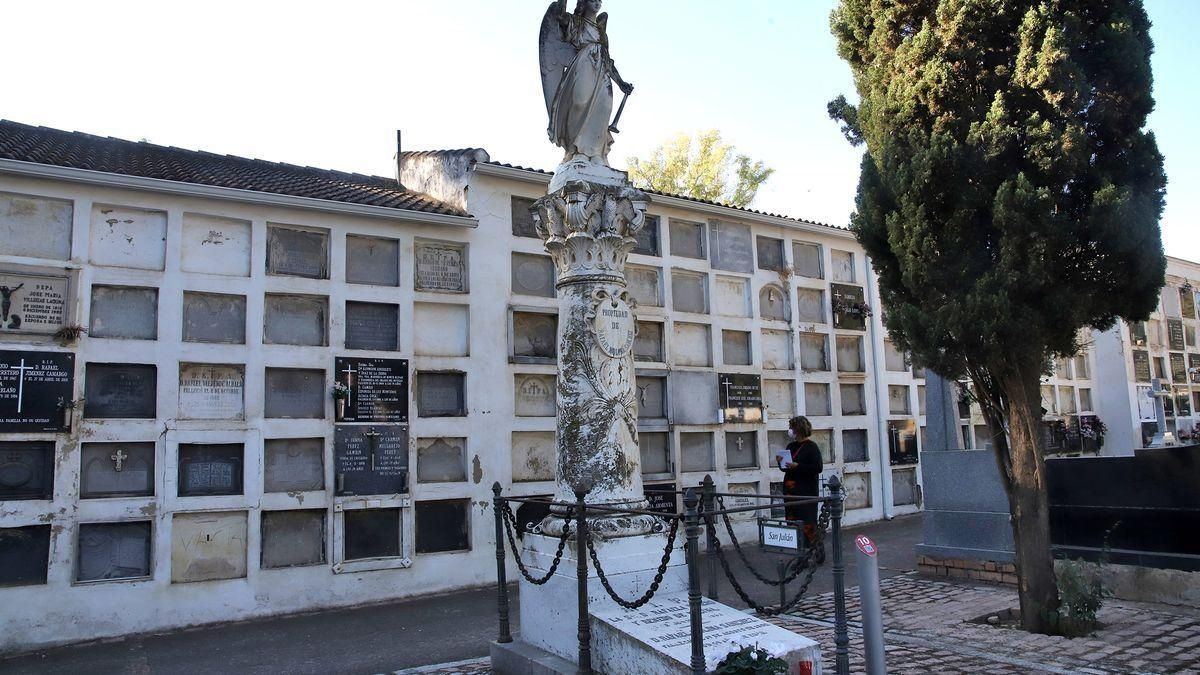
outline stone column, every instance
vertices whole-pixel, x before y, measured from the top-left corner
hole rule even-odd
[[[633,357],[632,352],[636,329],[636,302],[626,288],[624,265],[644,220],[649,197],[623,180],[611,182],[572,180],[536,202],[532,209],[536,227],[557,267],[558,306],[558,352],[556,501],[575,502],[575,490],[586,490],[588,503],[643,509],[646,505],[641,479]],[[596,518],[596,532],[607,536],[648,533],[655,525],[653,517]],[[562,520],[553,515],[543,523],[543,531],[552,535],[561,531]]]

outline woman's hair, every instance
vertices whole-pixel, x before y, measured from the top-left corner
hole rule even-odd
[[[789,427],[796,433],[797,437],[806,438],[812,436],[812,424],[805,416],[794,416],[789,421]]]

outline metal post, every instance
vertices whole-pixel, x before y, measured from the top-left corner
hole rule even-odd
[[[586,515],[585,491],[576,490],[576,542],[578,593],[578,623],[577,628],[579,645],[578,652],[578,672],[587,675],[592,674],[588,598],[587,542],[588,534]]]
[[[841,543],[841,522],[844,504],[844,496],[840,479],[835,474],[827,480],[831,499],[831,518],[833,561],[833,574],[835,598],[835,616],[836,674],[841,675],[849,675],[848,645],[849,641],[846,611],[844,575],[844,566]]]
[[[781,556],[777,556],[777,571],[779,575],[780,583],[778,587],[779,591],[779,601],[781,610],[785,606],[787,601],[786,590],[786,583],[784,582],[789,566],[789,560]]]
[[[856,560],[859,574],[859,587],[867,671],[868,675],[886,675],[886,666],[884,648],[880,588],[879,565],[876,546],[867,536],[861,535],[855,538],[856,548],[858,552]]]
[[[706,474],[702,482],[702,504],[706,526],[707,592],[707,596],[714,601],[718,599],[717,552],[718,544],[715,533],[715,485],[711,475]]]
[[[703,627],[698,559],[698,541],[701,530],[697,508],[699,501],[693,488],[689,488],[684,496],[685,513],[684,517],[686,542],[686,557],[688,569],[689,587],[688,591],[691,641],[691,667],[694,675],[702,675],[706,672],[703,638]]]
[[[499,630],[498,643],[512,643],[509,618],[509,606],[507,590],[503,520],[502,511],[505,502],[501,496],[501,485],[496,481],[491,488],[494,494],[493,505],[495,517],[496,560],[497,568],[497,604],[499,620]],[[518,551],[514,551],[514,555],[519,555]]]

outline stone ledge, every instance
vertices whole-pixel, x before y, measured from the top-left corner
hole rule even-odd
[[[576,664],[517,639],[513,641],[509,643],[491,642],[490,649],[491,672],[500,675],[574,675],[578,670]]]
[[[927,576],[969,580],[1008,585],[1016,585],[1017,579],[1015,567],[1012,563],[954,558],[941,558],[919,553],[918,558],[918,573]]]

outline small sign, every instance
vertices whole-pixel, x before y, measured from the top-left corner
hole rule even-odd
[[[0,355],[0,433],[29,432],[54,432],[69,430],[68,407],[73,399],[74,354],[61,352],[3,351]]]
[[[801,547],[801,525],[790,521],[762,518],[759,519],[760,545],[763,549],[785,552],[798,552]]]
[[[53,334],[64,324],[69,280],[65,277],[1,273],[0,278],[0,332]]]
[[[676,483],[667,483],[665,484],[648,484],[644,485],[644,494],[648,502],[647,510],[667,514],[673,514],[677,513],[676,501]]]
[[[630,351],[634,342],[635,332],[634,314],[630,306],[620,297],[605,297],[596,307],[592,327],[599,347],[608,356],[614,358],[624,358]]]
[[[336,488],[336,496],[390,495],[407,493],[408,467],[408,425],[351,425],[339,424],[335,426],[334,453]]]
[[[335,381],[346,388],[347,396],[337,400],[335,408],[337,422],[363,422],[408,423],[408,360],[401,359],[337,357],[335,361]]]
[[[722,423],[763,423],[763,402],[761,378],[759,375],[745,374],[723,373],[718,375],[718,386],[720,406],[720,419]]]
[[[866,535],[860,535],[855,538],[856,545],[860,552],[868,556],[874,557],[877,553],[877,548],[873,542]]]

